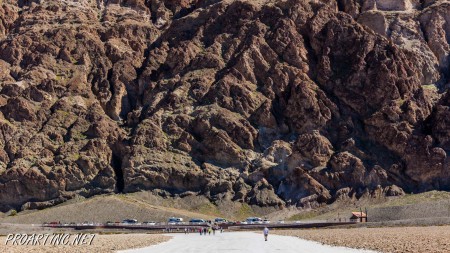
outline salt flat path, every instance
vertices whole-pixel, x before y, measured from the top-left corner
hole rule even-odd
[[[374,253],[375,251],[360,250],[341,247],[335,247],[323,245],[315,242],[304,240],[294,237],[274,235],[269,235],[267,243],[264,239],[262,233],[246,232],[225,232],[221,234],[216,232],[216,235],[204,235],[200,236],[199,233],[192,233],[187,235],[183,234],[169,234],[174,238],[166,242],[156,245],[144,248],[131,250],[119,251],[123,253],[204,253],[226,252],[237,253],[270,253],[274,252],[285,253],[357,253]]]

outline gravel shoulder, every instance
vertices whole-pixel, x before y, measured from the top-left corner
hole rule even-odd
[[[279,235],[294,236],[308,240],[320,242],[327,245],[373,250],[381,252],[396,252],[394,253],[407,252],[446,253],[450,252],[450,226],[432,226],[430,227],[398,227],[376,228],[362,228],[340,229],[320,229],[298,230],[278,230],[270,232]]]
[[[11,253],[35,252],[40,253],[55,253],[59,252],[72,253],[83,253],[100,252],[104,253],[113,252],[126,249],[147,247],[167,241],[172,237],[161,235],[139,234],[115,234],[111,235],[96,235],[92,241],[92,245],[66,246],[41,245],[39,246],[5,245],[6,236],[0,236],[0,252]]]

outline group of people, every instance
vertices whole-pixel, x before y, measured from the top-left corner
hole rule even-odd
[[[200,235],[204,235],[208,234],[211,235],[211,232],[214,236],[217,229],[218,230],[219,228],[215,227],[204,227],[198,229]],[[266,242],[267,240],[268,242],[268,237],[269,231],[268,227],[265,227],[263,230],[263,234]],[[185,228],[184,230],[185,234],[189,234],[192,231],[194,231],[190,228]],[[220,229],[220,233],[223,233],[223,228],[220,228]]]
[[[214,236],[215,234],[215,233],[218,228],[214,227],[202,227],[204,228],[199,228],[199,233],[200,235],[204,235],[209,234],[210,236],[212,232]],[[268,241],[268,237],[269,231],[268,227],[264,227],[263,232],[264,237],[265,241]],[[220,233],[223,233],[223,228],[220,228]],[[185,232],[186,234],[186,230],[185,228]]]
[[[184,228],[184,233],[187,234],[192,233],[190,232],[195,232],[195,229],[193,228]]]
[[[163,233],[167,233],[178,232],[183,231],[182,229],[178,228],[163,228]],[[190,232],[195,232],[196,230],[196,228],[184,228],[184,233],[187,234],[192,233]]]
[[[217,229],[218,230],[219,228],[215,227],[202,227],[204,228],[199,228],[199,231],[200,235],[204,235],[208,234],[211,235],[211,232],[214,236]],[[220,228],[220,229],[220,233],[223,233],[223,228]]]

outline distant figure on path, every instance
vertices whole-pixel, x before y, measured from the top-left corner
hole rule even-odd
[[[203,229],[201,228],[199,229],[200,235],[202,235]]]
[[[263,231],[264,236],[265,240],[266,242],[268,237],[269,231],[269,230],[266,226]]]

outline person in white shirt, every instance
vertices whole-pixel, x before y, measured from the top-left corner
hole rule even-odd
[[[269,230],[266,226],[263,231],[264,236],[265,240],[266,242],[268,237],[269,231]]]

